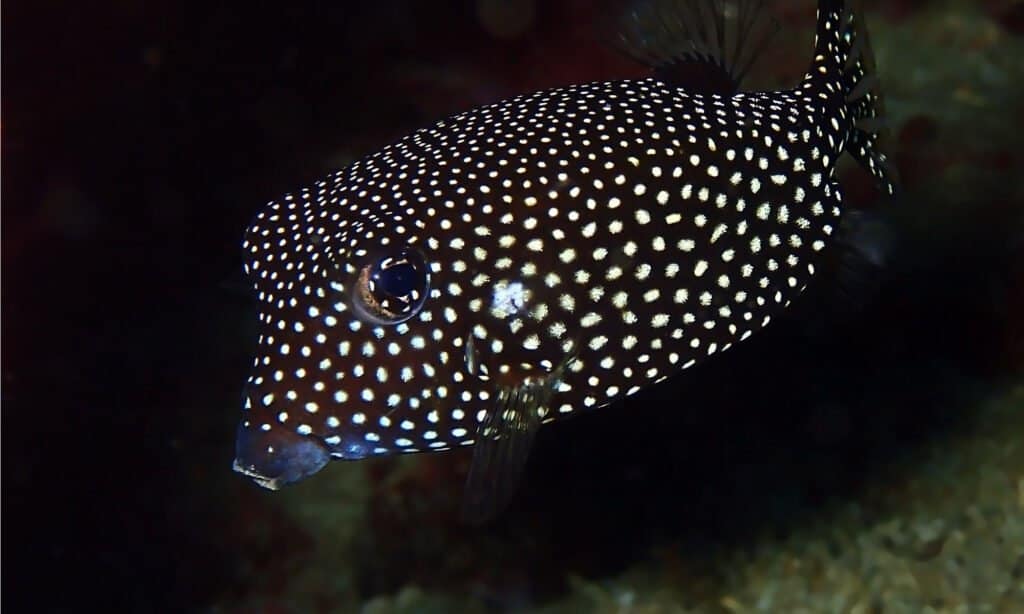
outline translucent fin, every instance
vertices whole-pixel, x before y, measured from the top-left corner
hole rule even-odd
[[[560,383],[565,369],[576,359],[573,351],[550,372],[540,377],[533,377],[516,386],[503,386],[499,390],[495,407],[479,426],[462,506],[462,517],[465,522],[479,525],[489,520],[506,507],[518,485],[543,414]]]
[[[837,237],[836,303],[858,309],[867,304],[878,291],[882,274],[887,267],[894,249],[896,236],[891,223],[877,213],[860,210],[845,211],[841,221]]]
[[[517,486],[526,463],[536,432],[540,425],[539,412],[551,396],[551,387],[545,379],[538,384],[527,384],[513,388],[505,388],[500,392],[497,406],[479,426],[463,501],[462,516],[465,521],[474,524],[482,524],[498,513],[506,506]]]
[[[654,69],[657,77],[672,85],[703,93],[730,95],[738,91],[744,78],[778,29],[775,19],[764,19],[763,0],[641,0],[634,3],[620,20],[618,46],[626,54]]]
[[[813,301],[813,310],[800,318],[805,332],[812,336],[818,336],[825,331],[832,330],[846,322],[854,320],[877,298],[886,279],[886,272],[897,246],[897,234],[891,222],[879,213],[859,210],[849,210],[844,213],[836,237],[835,244],[822,266],[820,283],[815,284],[818,300]]]

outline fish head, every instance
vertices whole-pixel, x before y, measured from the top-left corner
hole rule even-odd
[[[360,189],[371,182],[353,171],[342,180],[322,184],[268,205],[248,228],[244,243],[247,273],[255,288],[260,307],[258,348],[246,389],[244,414],[238,433],[236,468],[260,481],[282,476],[281,484],[303,478],[323,466],[323,457],[350,460],[399,452],[437,451],[470,444],[505,390],[537,385],[562,372],[576,341],[571,333],[572,280],[559,280],[567,253],[536,241],[519,241],[520,228],[541,225],[541,215],[510,216],[485,209],[454,211],[455,198],[438,197],[413,208],[403,204],[392,188]]]
[[[471,288],[472,271],[440,265],[457,261],[448,242],[439,241],[431,226],[397,205],[358,193],[356,181],[339,182],[335,193],[312,189],[269,204],[248,227],[243,245],[247,271],[259,301],[259,344],[245,391],[244,413],[237,434],[235,469],[269,488],[296,481],[317,472],[329,459],[354,460],[399,452],[431,451],[472,444],[480,420],[475,405],[493,398],[493,387],[480,372],[477,350],[471,341],[474,323],[464,316],[470,296],[462,296],[457,287]],[[514,311],[520,288],[513,285],[510,295],[500,295],[502,317]]]
[[[430,289],[430,271],[422,250],[400,216],[383,207],[348,210],[344,216],[318,193],[305,191],[268,205],[247,229],[244,244],[246,271],[255,288],[259,304],[259,342],[246,388],[243,418],[238,431],[236,469],[263,481],[280,476],[282,484],[306,477],[322,467],[329,458],[353,460],[392,451],[397,446],[414,448],[409,437],[387,437],[383,430],[408,430],[409,422],[389,418],[409,406],[412,393],[436,388],[436,355],[425,357],[427,323],[412,319],[420,312]]]

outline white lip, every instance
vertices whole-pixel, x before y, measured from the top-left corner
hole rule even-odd
[[[260,486],[269,490],[279,490],[281,485],[278,478],[269,478],[256,471],[253,465],[246,466],[240,463],[236,457],[233,463],[233,470],[250,478]]]

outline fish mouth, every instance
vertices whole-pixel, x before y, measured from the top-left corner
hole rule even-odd
[[[317,437],[300,435],[287,429],[277,428],[264,429],[244,419],[238,426],[236,437],[236,452],[233,464],[234,471],[251,478],[256,484],[269,490],[278,490],[283,486],[300,481],[316,473],[328,463],[331,457],[326,444]]]

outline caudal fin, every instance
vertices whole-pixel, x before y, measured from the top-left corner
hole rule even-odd
[[[807,79],[829,79],[835,74],[844,95],[848,113],[853,123],[846,149],[876,180],[880,188],[888,194],[894,194],[899,184],[897,169],[884,152],[881,142],[887,134],[887,119],[867,28],[860,13],[854,10],[855,0],[819,0],[815,59]]]

